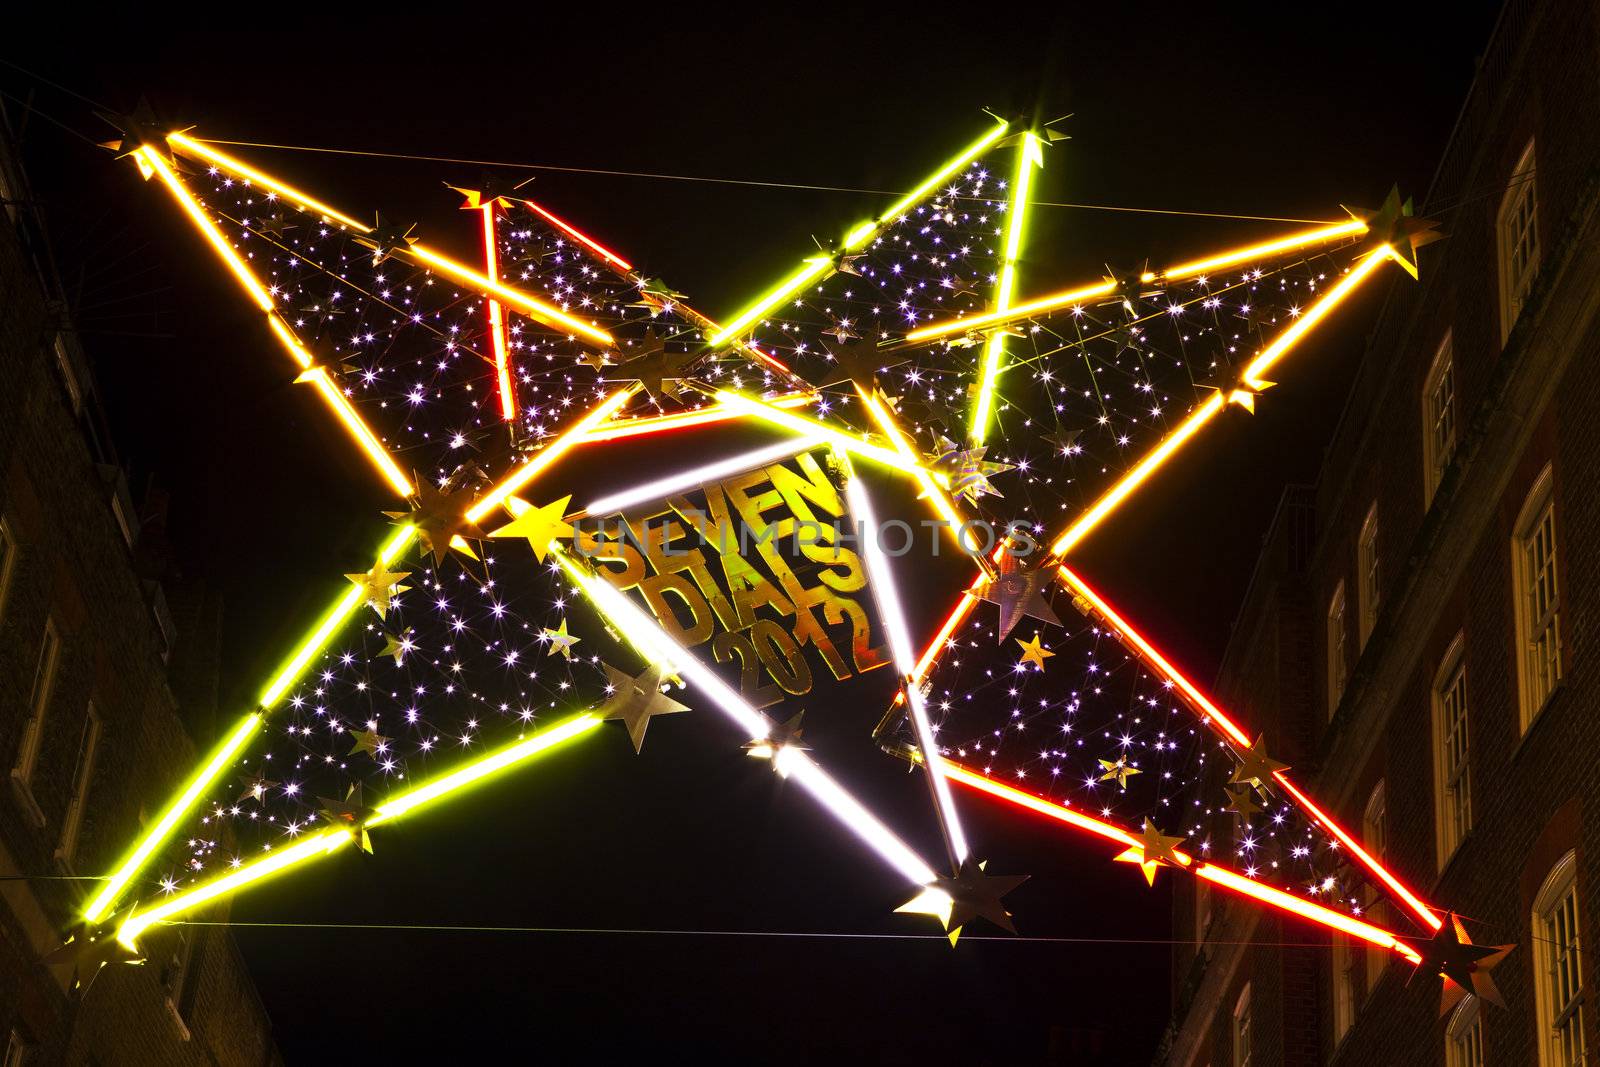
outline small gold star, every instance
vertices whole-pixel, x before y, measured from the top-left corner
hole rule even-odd
[[[525,537],[533,548],[538,560],[544,562],[552,542],[559,538],[569,538],[574,534],[573,526],[562,517],[571,498],[570,494],[547,505],[536,507],[514,496],[505,502],[514,517],[513,521],[490,532],[491,537]]]
[[[1020,639],[1013,639],[1022,648],[1022,662],[1032,663],[1040,670],[1044,670],[1044,659],[1052,657],[1056,654],[1042,645],[1042,638],[1037,632],[1029,642],[1025,642]]]
[[[575,636],[569,634],[567,628],[567,620],[563,618],[558,629],[544,628],[543,635],[550,640],[550,647],[547,652],[547,656],[560,652],[565,658],[570,659],[572,647],[581,640]]]
[[[1127,763],[1124,756],[1113,762],[1102,758],[1098,760],[1104,772],[1100,777],[1098,781],[1116,781],[1120,788],[1126,789],[1127,780],[1130,776],[1142,773],[1139,769]]]
[[[387,610],[392,606],[393,599],[400,593],[407,591],[410,587],[399,583],[410,576],[410,572],[392,572],[387,570],[383,562],[379,560],[369,572],[350,573],[345,576],[362,590],[365,602],[372,606],[381,619],[385,618]]]
[[[1156,868],[1163,865],[1175,865],[1180,862],[1175,851],[1185,838],[1162,835],[1150,820],[1145,818],[1141,833],[1138,837],[1139,843],[1115,857],[1115,861],[1138,863],[1141,867],[1148,884],[1153,885]]]

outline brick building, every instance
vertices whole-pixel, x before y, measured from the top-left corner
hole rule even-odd
[[[172,927],[151,940],[144,967],[109,966],[84,994],[69,992],[70,967],[42,965],[98,883],[93,877],[112,868],[144,815],[154,812],[193,766],[215,710],[218,604],[202,585],[184,580],[171,566],[162,493],[147,489],[137,506],[115,455],[52,263],[43,223],[11,145],[9,125],[0,123],[0,540],[0,871],[0,1046],[4,1067],[40,1064],[221,1064],[259,1067],[279,1062],[268,1021],[233,940],[223,926]]]
[[[1495,30],[1425,202],[1449,238],[1423,251],[1421,284],[1400,278],[1387,299],[1316,484],[1286,492],[1232,635],[1216,689],[1312,782],[1317,796],[1422,897],[1462,912],[1477,942],[1518,944],[1494,972],[1509,1010],[1467,1001],[1441,1020],[1437,980],[1407,983],[1404,963],[1307,927],[1182,886],[1176,896],[1175,937],[1201,942],[1176,953],[1174,1021],[1163,1056],[1172,1065],[1356,1064],[1561,1065],[1592,1062],[1600,1048],[1599,956],[1591,950],[1600,916],[1600,595],[1600,7],[1568,0],[1509,0]],[[1418,933],[1394,907],[1375,902],[1368,915],[1403,932]]]

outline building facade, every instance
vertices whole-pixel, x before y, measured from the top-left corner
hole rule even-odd
[[[1566,1065],[1593,1062],[1600,1050],[1600,955],[1592,951],[1600,914],[1600,560],[1600,7],[1568,0],[1510,0],[1503,10],[1428,196],[1424,212],[1441,220],[1448,239],[1424,250],[1420,283],[1401,278],[1387,299],[1316,484],[1286,493],[1233,633],[1216,690],[1314,785],[1315,795],[1410,887],[1463,915],[1474,941],[1517,946],[1494,971],[1507,1010],[1468,1000],[1440,1018],[1438,979],[1410,981],[1404,961],[1182,885],[1175,901],[1175,954],[1174,1021],[1161,1060],[1182,1067],[1302,1064]],[[1371,900],[1368,916],[1403,933],[1422,933],[1391,905]]]
[[[152,814],[192,768],[216,704],[217,603],[201,585],[180,579],[166,546],[164,497],[148,489],[137,504],[118,463],[52,262],[43,221],[10,141],[10,127],[0,122],[0,542],[0,868],[0,1047],[3,1067],[55,1064],[269,1065],[279,1062],[270,1025],[232,938],[223,926],[174,926],[152,939],[144,966],[109,966],[85,991],[70,990],[71,968],[40,963],[57,945],[143,818]]]

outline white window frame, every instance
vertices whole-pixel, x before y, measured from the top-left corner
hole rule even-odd
[[[24,726],[16,761],[11,772],[13,788],[35,826],[44,825],[44,816],[33,795],[31,784],[42,746],[45,726],[60,668],[61,642],[59,630],[53,617],[48,617],[40,643],[29,701],[29,717]]]
[[[90,701],[86,708],[72,779],[72,795],[62,822],[61,833],[54,857],[58,865],[69,873],[73,872],[83,818],[92,781],[102,729],[102,723],[94,703]]]
[[[1235,1004],[1231,1017],[1230,1046],[1232,1067],[1251,1067],[1252,1046],[1251,985],[1246,983]]]
[[[16,560],[19,550],[13,527],[7,518],[0,516],[0,622],[3,622]]]
[[[1380,864],[1386,861],[1388,834],[1386,780],[1380,779],[1369,794],[1362,815],[1362,847]],[[1394,954],[1390,949],[1369,943],[1366,952],[1366,996],[1371,996]],[[1367,902],[1365,918],[1368,922],[1381,927],[1389,927],[1389,904],[1386,896],[1374,886],[1373,895]]]
[[[1381,596],[1378,511],[1378,506],[1375,500],[1370,506],[1363,521],[1358,539],[1357,597],[1358,601],[1358,649],[1364,650],[1375,624]]]
[[[1556,535],[1552,465],[1547,464],[1535,481],[1519,513],[1512,540],[1515,643],[1521,728],[1526,733],[1560,684],[1562,676],[1562,633],[1560,615],[1559,543]]]
[[[1470,703],[1468,697],[1464,634],[1458,633],[1442,658],[1431,687],[1434,762],[1436,849],[1438,869],[1442,871],[1472,828]]]
[[[1421,394],[1424,466],[1425,507],[1431,505],[1445,470],[1454,456],[1457,439],[1456,390],[1452,332],[1447,331],[1425,376]]]
[[[1496,219],[1496,239],[1499,270],[1502,343],[1508,337],[1525,304],[1527,295],[1538,272],[1540,260],[1536,185],[1535,142],[1530,139],[1513,170]]]
[[[1446,1039],[1445,1058],[1446,1067],[1484,1067],[1482,1027],[1482,1013],[1478,997],[1469,995],[1453,1010],[1446,1025],[1445,1035]]]
[[[1536,898],[1531,918],[1532,943],[1537,957],[1534,969],[1537,1007],[1536,1029],[1541,1067],[1567,1067],[1584,1062],[1583,973],[1581,962],[1581,919],[1578,913],[1575,852],[1570,851],[1555,864]]]
[[[1346,587],[1342,579],[1336,586],[1329,600],[1325,624],[1328,719],[1332,719],[1337,710],[1348,679],[1348,665],[1347,642],[1348,629]]]

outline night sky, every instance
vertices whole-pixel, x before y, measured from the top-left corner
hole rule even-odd
[[[291,13],[234,34],[46,43],[5,57],[92,100],[127,109],[144,92],[168,121],[236,140],[872,190],[903,189],[987,124],[979,108],[1068,119],[1037,194],[1043,200],[1316,219],[1379,200],[1393,181],[1421,197],[1493,21],[1493,5],[1473,3],[1451,25],[1393,4],[1308,11],[1145,5],[1122,14],[1079,10],[1007,31],[1005,7],[948,13],[688,17],[674,7],[631,19],[618,7],[585,21],[503,17],[485,8],[439,10],[394,33],[364,23],[326,32]],[[1085,1051],[1068,1062],[1147,1063],[1169,1015],[1168,897],[1057,830],[977,802],[963,806],[992,870],[1033,875],[1008,901],[1024,937],[1081,941],[853,937],[749,936],[747,932],[894,935],[927,931],[892,914],[900,887],[810,804],[684,723],[668,723],[637,758],[617,733],[387,832],[375,857],[351,854],[240,898],[232,914],[241,923],[512,926],[626,933],[237,928],[288,1061],[482,1056],[500,1048],[537,1062],[578,1051],[603,1060],[695,1050],[708,1060],[1040,1063],[1054,1038]],[[163,195],[49,119],[95,139],[111,135],[84,101],[0,66],[8,110],[33,91],[24,149],[135,493],[150,475],[174,494],[171,528],[187,573],[217,584],[225,598],[221,718],[231,721],[325,603],[330,580],[368,553],[388,500],[310,394],[287,384],[282,355]],[[1350,309],[1249,421],[1230,420],[1075,558],[1195,678],[1212,678],[1282,485],[1313,478],[1380,294]],[[532,192],[718,317],[738,307],[828,236],[885,205],[872,194],[540,171]],[[1275,231],[1282,224],[1040,207],[1022,273],[1026,293]],[[473,260],[477,234],[440,182],[474,183],[480,166],[239,149],[351,212],[417,220],[426,237]],[[896,825],[927,818],[921,785],[822,710],[809,716],[838,770]],[[893,680],[880,670],[839,695],[874,720]]]

